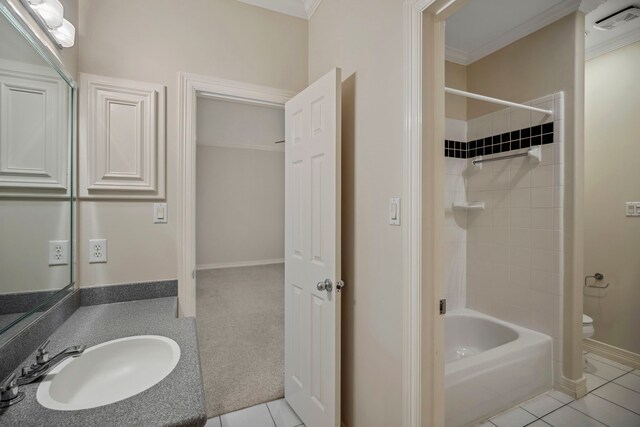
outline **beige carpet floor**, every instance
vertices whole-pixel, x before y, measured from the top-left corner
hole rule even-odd
[[[213,417],[284,397],[284,264],[273,265],[197,271],[197,300],[196,315],[201,367],[203,376],[208,417]]]

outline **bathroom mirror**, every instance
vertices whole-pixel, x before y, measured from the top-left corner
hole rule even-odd
[[[4,5],[0,4],[0,279],[0,346],[41,314],[73,288],[73,197],[72,184],[73,134],[74,82],[45,54],[46,50]]]

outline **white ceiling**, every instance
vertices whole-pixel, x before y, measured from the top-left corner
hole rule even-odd
[[[271,10],[277,12],[305,19],[309,19],[319,4],[321,0],[238,0],[238,1],[255,6]]]
[[[446,25],[446,49],[447,59],[465,65],[469,64],[500,49],[505,46],[577,10],[580,4],[580,0],[472,0],[447,20]]]
[[[585,24],[586,36],[585,40],[586,56],[587,60],[635,42],[640,41],[640,18],[634,20],[620,27],[610,31],[603,31],[592,28],[595,22],[629,6],[635,6],[640,7],[640,0],[608,0],[607,2],[586,15]]]

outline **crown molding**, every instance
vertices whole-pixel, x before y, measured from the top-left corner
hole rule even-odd
[[[271,0],[237,0],[243,3],[280,13],[296,17],[307,20],[310,19],[313,14],[321,2],[321,0],[281,0],[277,1]]]
[[[445,60],[462,65],[467,66],[469,62],[468,54],[464,51],[460,49],[456,49],[451,47],[445,47]]]
[[[322,0],[302,0],[304,4],[305,9],[307,13],[307,19],[310,19],[320,4]]]
[[[594,46],[587,48],[585,52],[585,60],[587,61],[597,57],[629,45],[636,42],[640,41],[640,28],[636,28],[636,29],[623,33],[613,38],[600,43]]]
[[[468,65],[497,51],[522,38],[578,10],[581,4],[581,0],[564,0],[520,25],[508,31],[499,37],[484,45],[479,48],[467,53],[459,50],[456,52],[451,47],[446,47],[446,58],[462,65]],[[466,57],[466,62],[462,62],[465,55]],[[586,0],[590,2],[602,0]]]
[[[596,9],[608,1],[606,0],[582,0],[581,5],[580,3],[579,10],[582,12],[586,15]]]

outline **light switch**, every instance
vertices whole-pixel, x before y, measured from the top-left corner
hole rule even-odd
[[[400,224],[400,198],[391,198],[389,205],[389,224],[399,226]]]
[[[167,223],[167,215],[168,217],[167,205],[166,203],[154,203],[154,223]]]
[[[626,216],[629,217],[640,217],[640,202],[626,202]]]

